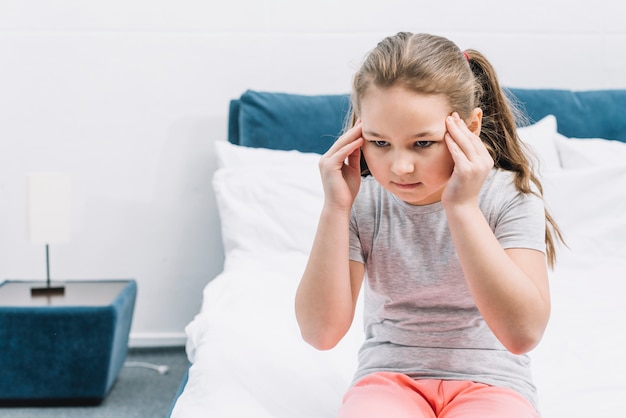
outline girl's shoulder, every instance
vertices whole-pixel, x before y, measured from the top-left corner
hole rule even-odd
[[[513,195],[525,194],[519,190],[516,185],[516,173],[506,170],[498,168],[493,168],[489,174],[483,185],[481,193],[507,192]],[[531,188],[534,193],[538,192],[537,187],[531,182]]]
[[[505,194],[503,195],[510,196],[517,195],[521,193],[517,188],[515,184],[515,173],[507,170],[497,168],[493,168],[490,172],[481,189],[481,198],[489,196]]]
[[[519,190],[515,183],[515,173],[507,170],[493,168],[483,185],[479,198],[480,205],[484,212],[500,212],[501,210],[530,205],[532,206],[543,207],[543,202],[539,195],[534,193],[525,193]]]
[[[374,197],[380,198],[383,193],[383,189],[381,185],[375,180],[373,176],[369,175],[365,177],[362,177],[360,186],[359,191],[357,195],[357,201],[370,201]]]

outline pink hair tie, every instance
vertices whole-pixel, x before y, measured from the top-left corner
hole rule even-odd
[[[470,59],[470,58],[466,51],[463,51],[463,54],[465,58],[469,63]]]

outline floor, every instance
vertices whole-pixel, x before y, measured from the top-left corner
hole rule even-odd
[[[85,407],[18,407],[0,408],[0,418],[37,418],[41,417],[82,418],[166,418],[173,400],[189,364],[183,347],[165,347],[163,348],[140,348],[130,349],[127,357],[126,364],[121,370],[107,398],[99,406]],[[160,370],[154,370],[160,366]]]

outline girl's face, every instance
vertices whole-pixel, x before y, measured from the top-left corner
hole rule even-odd
[[[446,131],[445,118],[453,112],[446,97],[442,95],[426,95],[415,93],[403,87],[380,88],[372,86],[361,100],[362,135],[365,141],[361,151],[374,178],[386,189],[405,202],[415,205],[425,205],[440,201],[444,189],[452,173],[454,163],[444,139]]]

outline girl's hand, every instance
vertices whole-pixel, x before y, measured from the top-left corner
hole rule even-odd
[[[480,138],[468,128],[464,122],[455,111],[451,116],[446,118],[446,129],[445,140],[454,162],[454,169],[442,196],[443,207],[448,207],[452,205],[477,204],[480,190],[487,176],[494,165],[494,161]]]
[[[360,148],[363,144],[361,122],[358,120],[354,127],[345,132],[330,148],[321,158],[319,162],[319,167],[320,171],[327,204],[331,204],[341,209],[350,210],[359,189],[361,180],[360,165],[360,157],[361,153]]]

